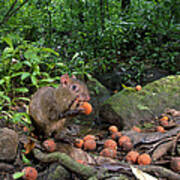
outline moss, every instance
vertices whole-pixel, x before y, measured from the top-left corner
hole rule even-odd
[[[111,107],[111,112],[112,110],[118,114],[121,119],[123,119],[125,125],[129,126],[127,127],[132,127],[133,125],[137,125],[140,121],[145,119],[145,120],[149,121],[150,120],[156,116],[160,115],[165,109],[166,108],[176,108],[178,111],[180,108],[180,75],[176,75],[178,76],[169,76],[153,82],[148,84],[147,85],[143,87],[141,91],[134,91],[124,90],[114,95],[106,101],[104,105],[107,104]],[[111,122],[110,118],[108,121]],[[104,107],[102,106],[101,110]],[[103,109],[101,112],[103,113]]]

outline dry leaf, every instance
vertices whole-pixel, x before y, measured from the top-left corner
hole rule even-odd
[[[137,179],[142,180],[158,180],[158,179],[144,172],[139,169],[132,166],[130,166],[133,173]]]

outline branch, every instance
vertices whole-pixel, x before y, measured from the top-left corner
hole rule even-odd
[[[1,25],[8,21],[20,8],[28,2],[28,0],[26,0],[20,5],[18,6],[20,7],[18,7],[12,11],[11,10],[11,14],[9,9],[9,12],[6,14],[9,16],[6,17],[5,15],[5,17],[1,23],[0,24]],[[13,6],[12,10],[14,8]],[[13,4],[14,4],[14,3],[13,2]],[[10,7],[10,9],[11,9],[11,8]]]
[[[13,4],[11,6],[8,11],[5,15],[3,19],[0,24],[0,25],[4,23],[6,19],[9,15],[9,14],[14,8],[17,2],[17,0],[15,0]]]

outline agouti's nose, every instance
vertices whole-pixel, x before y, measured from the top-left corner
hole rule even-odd
[[[88,102],[90,100],[90,96],[87,96],[86,99]]]

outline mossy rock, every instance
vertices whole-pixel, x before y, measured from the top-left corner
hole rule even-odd
[[[141,123],[139,122],[148,122],[153,121],[154,117],[158,116],[163,113],[166,108],[174,108],[180,111],[180,75],[175,76],[168,76],[155,81],[144,86],[141,91],[136,91],[131,88],[130,89],[126,88],[122,91],[116,94],[111,97],[101,106],[100,111],[100,116],[103,121],[118,125],[120,129],[125,127],[129,128],[133,126]]]

